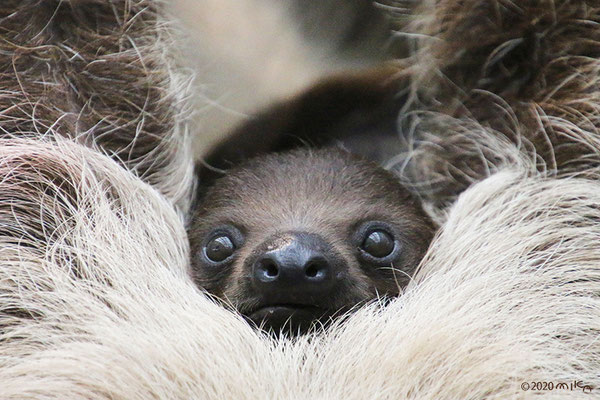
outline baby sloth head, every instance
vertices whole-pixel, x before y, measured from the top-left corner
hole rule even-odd
[[[358,305],[378,297],[395,296],[408,281],[425,252],[432,237],[433,227],[418,203],[391,173],[375,164],[340,150],[330,148],[317,150],[302,149],[255,158],[231,170],[224,176],[216,180],[198,205],[190,225],[193,277],[202,288],[231,304],[244,316],[257,325],[273,331],[304,332],[316,322],[324,323]]]

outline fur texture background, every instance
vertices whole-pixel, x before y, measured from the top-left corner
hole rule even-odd
[[[598,61],[600,10],[595,2],[580,0],[529,0],[517,3],[492,0],[422,1],[414,11],[398,10],[398,25],[413,51],[399,62],[413,85],[413,99],[400,116],[399,130],[420,147],[399,157],[400,172],[428,202],[442,228],[412,283],[401,297],[385,308],[376,304],[364,308],[326,334],[290,341],[265,338],[234,314],[214,304],[193,285],[188,275],[188,252],[182,215],[189,201],[192,160],[187,133],[186,70],[178,64],[174,43],[178,33],[158,1],[127,0],[15,1],[0,4],[0,130],[0,399],[205,399],[304,398],[475,399],[537,398],[541,392],[521,390],[522,381],[581,382],[593,391],[558,389],[542,392],[547,398],[595,398],[600,390],[600,185],[597,178],[599,106]],[[453,185],[468,185],[479,170],[476,164],[491,176],[457,197]],[[543,141],[528,143],[519,140],[524,129],[536,129]],[[565,135],[582,144],[561,160]],[[444,146],[462,150],[470,162],[448,158]],[[212,2],[197,1],[209,11]]]
[[[105,153],[185,208],[189,196],[190,172],[187,165],[191,156],[184,130],[185,103],[190,77],[178,63],[170,22],[159,15],[160,1],[48,0],[7,0],[0,4],[0,81],[0,133],[3,137],[30,136],[51,141],[60,136]]]

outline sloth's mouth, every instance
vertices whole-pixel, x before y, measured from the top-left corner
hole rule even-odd
[[[245,315],[253,324],[262,329],[276,334],[282,332],[293,335],[304,333],[313,325],[328,315],[327,310],[312,305],[292,304],[273,304],[260,307]]]

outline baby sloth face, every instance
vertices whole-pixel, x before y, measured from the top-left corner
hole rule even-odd
[[[306,332],[316,321],[325,324],[332,318],[377,297],[398,295],[402,287],[406,285],[426,250],[433,234],[433,226],[416,201],[392,174],[376,165],[340,150],[332,149],[309,150],[303,149],[256,158],[232,170],[215,182],[198,205],[189,230],[191,246],[193,277],[200,287],[231,304],[250,321],[259,326],[276,332],[283,330],[292,334]]]

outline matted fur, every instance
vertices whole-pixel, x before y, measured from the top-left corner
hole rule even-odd
[[[191,162],[181,121],[179,70],[171,74],[164,53],[172,33],[156,10],[159,1],[7,1],[0,5],[2,83],[0,125],[7,137],[0,142],[0,399],[246,399],[265,398],[288,399],[484,399],[538,398],[539,392],[521,390],[522,381],[580,382],[593,388],[593,394],[563,389],[543,392],[547,398],[591,398],[600,390],[600,186],[596,178],[598,106],[597,10],[592,2],[531,0],[519,4],[482,0],[423,2],[416,16],[401,18],[409,37],[427,36],[415,56],[402,61],[416,89],[410,113],[401,115],[403,134],[417,134],[435,150],[443,137],[481,162],[491,176],[456,197],[451,184],[471,184],[470,164],[459,164],[442,151],[416,152],[405,160],[403,172],[419,171],[426,185],[414,188],[432,199],[430,210],[443,225],[418,273],[403,295],[386,307],[366,306],[327,333],[293,340],[264,338],[236,315],[214,304],[193,285],[188,275],[188,251],[183,222],[172,203],[185,205]],[[490,75],[481,74],[514,48],[504,44],[525,35],[519,28],[543,20],[540,30],[548,40],[542,53],[550,57],[543,74],[521,81],[507,63]],[[555,178],[557,167],[539,145],[518,142],[524,129],[531,129],[533,120],[547,137],[568,135],[584,143],[587,150],[573,168],[562,168],[563,179]],[[101,64],[121,85],[110,84],[99,71],[91,77],[84,72]],[[155,118],[165,124],[149,128],[145,118]],[[477,102],[479,92],[495,102]],[[512,12],[530,22],[516,24]],[[432,181],[444,189],[431,195]],[[141,96],[152,87],[159,97]],[[418,159],[423,170],[408,168]],[[149,145],[131,153],[137,142]],[[507,57],[508,63],[529,58]],[[108,129],[112,120],[121,130]],[[130,74],[130,65],[142,75]]]

